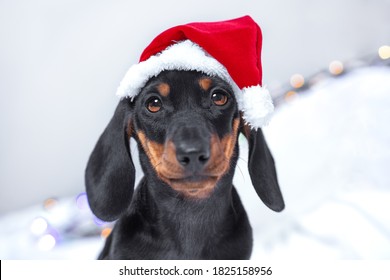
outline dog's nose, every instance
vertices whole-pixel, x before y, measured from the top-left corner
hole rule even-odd
[[[195,173],[202,170],[208,161],[210,157],[210,143],[209,139],[205,135],[206,133],[197,127],[182,127],[177,130],[173,138],[174,143],[176,148],[176,157],[181,166],[188,172]]]
[[[210,151],[209,147],[205,143],[199,142],[195,142],[189,143],[183,142],[176,146],[176,156],[179,163],[186,169],[192,171],[196,171],[201,170],[208,161],[210,157]]]

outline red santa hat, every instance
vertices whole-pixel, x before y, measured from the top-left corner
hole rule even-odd
[[[140,62],[130,67],[117,90],[117,96],[134,98],[140,91],[150,78],[156,76],[164,70],[184,70],[191,71],[195,70],[213,76],[219,76],[230,84],[233,89],[239,108],[242,112],[245,122],[253,128],[258,128],[268,123],[274,108],[271,97],[267,89],[262,86],[262,73],[261,58],[262,36],[260,27],[248,15],[240,18],[221,22],[203,22],[191,23],[170,28],[159,35],[149,44],[140,57]]]

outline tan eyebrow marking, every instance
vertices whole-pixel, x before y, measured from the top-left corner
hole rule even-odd
[[[162,96],[167,97],[169,95],[170,91],[170,86],[166,83],[162,83],[157,86],[157,89]]]
[[[202,89],[206,91],[209,89],[212,84],[212,80],[209,78],[202,78],[200,79],[199,80],[199,84]]]

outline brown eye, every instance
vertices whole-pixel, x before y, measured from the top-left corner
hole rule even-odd
[[[155,113],[161,110],[162,106],[162,103],[160,99],[156,97],[152,97],[146,102],[146,106],[149,111],[153,113]]]
[[[212,93],[211,98],[214,104],[218,106],[222,106],[226,104],[228,100],[228,94],[224,92],[219,90]]]

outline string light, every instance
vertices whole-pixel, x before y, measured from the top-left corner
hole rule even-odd
[[[295,74],[293,75],[292,75],[290,79],[290,83],[292,87],[297,89],[302,87],[304,84],[305,83],[304,78],[301,74]]]
[[[290,77],[289,84],[279,88],[273,89],[273,95],[275,107],[282,103],[291,101],[295,97],[301,94],[302,90],[302,87],[309,88],[320,83],[324,80],[331,75],[336,76],[355,69],[359,67],[365,67],[382,65],[385,66],[390,66],[388,59],[390,59],[390,45],[384,45],[378,48],[377,60],[372,57],[362,58],[348,63],[348,69],[346,69],[345,64],[338,60],[331,61],[328,66],[327,70],[324,69],[313,75],[306,80],[304,76],[300,74],[295,74]]]
[[[389,59],[390,57],[390,46],[386,45],[382,46],[381,46],[378,51],[379,57],[384,60]]]
[[[343,73],[344,69],[343,63],[337,60],[333,60],[329,65],[329,72],[333,75],[341,75],[339,74]]]

